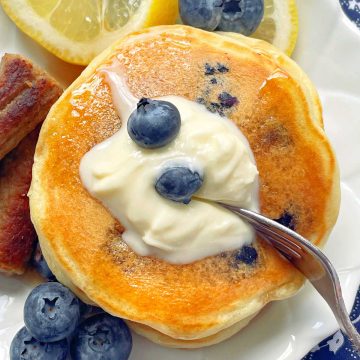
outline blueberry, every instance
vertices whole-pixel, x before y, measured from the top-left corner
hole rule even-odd
[[[258,254],[255,248],[251,246],[243,246],[241,249],[236,252],[235,257],[236,261],[240,261],[248,265],[250,265],[254,263],[257,259],[258,258]]]
[[[103,312],[104,311],[100,308],[92,305],[87,304],[83,302],[79,299],[80,313],[81,317],[84,318],[88,317],[91,315],[92,315]]]
[[[221,74],[229,72],[229,68],[223,64],[219,63],[218,62],[217,67],[218,72],[223,73]]]
[[[223,93],[219,94],[218,98],[222,107],[226,108],[230,108],[237,104],[238,103],[238,99],[230,94],[226,92],[221,92]]]
[[[182,21],[184,24],[199,28],[206,30],[211,31],[215,30],[219,24],[221,19],[223,0],[180,0],[179,5],[180,14]]]
[[[264,13],[264,0],[224,0],[223,10],[221,20],[217,30],[237,32],[247,36],[251,35],[255,31],[259,25],[263,17]]]
[[[93,309],[93,306],[85,303],[80,300],[79,299],[79,303],[80,315],[81,317],[85,317],[92,313]]]
[[[202,186],[203,180],[201,175],[196,171],[191,170],[188,166],[181,166],[175,165],[177,166],[169,166],[164,169],[155,184],[155,188],[158,193],[165,198],[177,202],[181,202],[187,205],[191,200],[191,196]]]
[[[73,360],[124,360],[128,359],[132,348],[132,336],[125,322],[119,318],[114,317],[108,314],[104,313],[89,318],[82,322],[72,340],[70,349],[71,355]]]
[[[215,67],[212,66],[208,63],[206,63],[204,67],[204,74],[207,75],[214,75],[216,71]]]
[[[223,111],[224,109],[221,104],[215,102],[211,102],[207,107],[208,110],[213,113],[217,113],[221,116],[224,116],[224,112]]]
[[[50,281],[56,281],[56,279],[54,275],[51,271],[46,261],[43,256],[40,246],[40,244],[38,243],[35,251],[33,256],[32,263],[33,266],[38,273]]]
[[[49,343],[40,342],[33,337],[24,326],[15,336],[11,344],[10,351],[10,360],[65,360],[67,356],[68,350],[68,344],[66,339],[60,341]]]
[[[33,289],[25,302],[24,311],[24,318],[25,324],[31,334],[40,341],[47,342],[52,342],[64,339],[72,334],[78,325],[80,318],[80,310],[79,301],[71,291],[60,283],[54,282],[48,282],[40,285]]]
[[[141,147],[152,149],[162,147],[168,144],[176,137],[179,132],[181,124],[181,119],[179,111],[172,103],[165,101],[154,100],[143,98],[139,102],[135,111],[130,115],[127,126],[129,135],[134,142]]]
[[[291,229],[291,230],[295,230],[295,223],[294,218],[292,215],[285,211],[280,218],[274,220],[282,225],[287,227]]]

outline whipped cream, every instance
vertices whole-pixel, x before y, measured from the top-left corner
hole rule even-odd
[[[126,228],[122,239],[137,253],[144,256],[152,255],[171,263],[180,264],[189,263],[202,258],[241,247],[252,242],[254,235],[253,229],[241,219],[212,201],[219,201],[255,210],[258,209],[257,188],[257,178],[258,174],[254,159],[246,139],[238,129],[230,120],[210,112],[202,105],[177,96],[168,96],[156,98],[173,103],[179,110],[181,117],[181,129],[176,139],[166,146],[158,149],[144,149],[136,145],[128,135],[126,121],[135,108],[138,101],[129,91],[122,77],[113,69],[102,70],[111,88],[114,106],[123,122],[121,129],[111,137],[93,148],[83,157],[80,166],[80,174],[84,187],[110,211]],[[156,192],[154,185],[156,180],[165,164],[188,163],[204,175],[204,183],[188,205],[177,203],[162,197]]]

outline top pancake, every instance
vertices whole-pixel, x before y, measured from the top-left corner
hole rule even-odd
[[[214,111],[219,111],[232,120],[242,131],[249,141],[255,157],[260,175],[260,200],[261,212],[271,218],[280,220],[317,244],[325,240],[335,221],[339,205],[339,182],[335,158],[322,129],[321,108],[317,94],[309,80],[295,63],[266,43],[238,35],[234,38],[179,25],[151,28],[125,37],[96,58],[53,107],[42,129],[36,152],[30,200],[32,218],[39,236],[44,255],[58,278],[84,298],[88,298],[112,314],[145,324],[174,338],[191,340],[210,336],[250,316],[271,300],[280,299],[293,295],[303,282],[302,276],[270,246],[258,238],[256,245],[259,257],[255,265],[250,266],[237,262],[234,252],[207,258],[188,265],[172,265],[158,259],[136,255],[121,239],[123,228],[98,201],[92,198],[82,186],[79,176],[79,164],[83,155],[95,145],[109,137],[121,127],[122,121],[115,112],[109,86],[97,70],[117,62],[127,81],[129,88],[137,98],[175,95],[201,102]],[[238,104],[230,108],[219,105],[219,95],[222,91],[238,97]]]

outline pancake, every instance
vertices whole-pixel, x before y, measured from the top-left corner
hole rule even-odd
[[[99,69],[117,63],[127,80],[127,85],[137,98],[175,95],[203,103],[209,110],[226,116],[236,124],[247,138],[255,157],[260,178],[260,207],[263,214],[297,231],[319,246],[324,243],[336,220],[339,207],[339,179],[335,156],[323,130],[321,107],[317,93],[309,79],[291,59],[266,43],[238,35],[223,35],[178,25],[150,28],[130,35],[120,40],[95,59],[53,107],[42,128],[36,151],[30,195],[31,214],[46,260],[58,279],[78,294],[83,300],[95,303],[111,314],[127,319],[134,330],[166,346],[193,347],[209,345],[225,339],[241,328],[267,303],[293,296],[304,283],[303,276],[275,250],[259,237],[254,244],[259,256],[254,266],[237,262],[237,251],[224,253],[185,265],[172,265],[156,258],[137,256],[122,239],[123,226],[97,201],[91,197],[82,185],[79,176],[79,163],[84,154],[94,146],[114,134],[122,125],[113,105],[110,89]],[[225,92],[239,100],[232,106],[223,103],[220,95]]]
[[[243,328],[248,325],[251,320],[259,313],[257,312],[227,328],[207,337],[191,340],[175,339],[160,332],[148,326],[139,323],[131,322],[127,321],[127,323],[132,330],[138,334],[141,335],[158,344],[167,347],[175,348],[192,349],[214,345],[229,338],[238,332]]]

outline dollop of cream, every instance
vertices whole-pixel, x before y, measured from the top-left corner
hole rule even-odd
[[[114,105],[123,123],[121,129],[111,137],[93,148],[83,157],[80,166],[80,176],[85,188],[109,210],[113,216],[121,222],[126,229],[122,239],[137,253],[144,256],[155,256],[171,263],[180,264],[190,263],[205,257],[236,249],[252,242],[254,235],[253,229],[248,224],[232,213],[212,201],[217,201],[257,210],[258,204],[257,194],[258,190],[257,181],[258,174],[254,159],[246,139],[238,129],[230,120],[210,112],[202,105],[177,96],[166,96],[157,99],[171,102],[177,107],[181,115],[181,129],[176,139],[165,147],[153,150],[141,148],[134,143],[128,135],[126,123],[129,116],[136,107],[138,101],[129,91],[123,78],[114,69],[102,70],[111,87]],[[156,192],[154,184],[165,164],[191,163],[193,168],[202,173],[204,177],[203,185],[188,205],[165,199]]]

